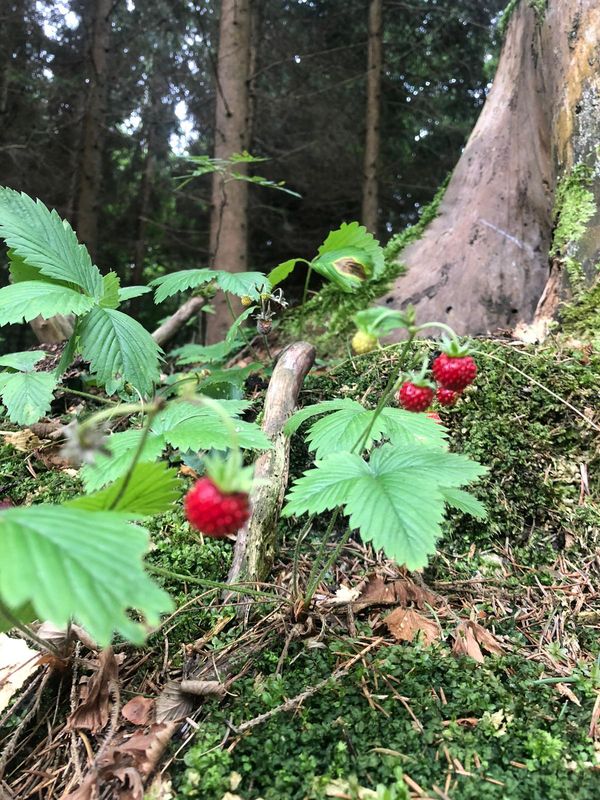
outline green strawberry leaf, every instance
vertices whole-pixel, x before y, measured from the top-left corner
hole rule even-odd
[[[25,604],[31,603],[38,619],[46,619],[58,626],[66,627],[73,618],[84,627],[100,646],[108,646],[114,632],[137,644],[143,643],[148,626],[157,626],[161,614],[173,608],[169,596],[151,580],[143,569],[143,556],[148,547],[148,534],[144,529],[129,523],[127,515],[113,512],[94,512],[76,508],[47,505],[2,511],[2,533],[0,537],[0,598],[11,609],[17,610]],[[128,613],[133,609],[144,619],[142,623],[134,621]]]
[[[57,378],[53,373],[39,372],[2,372],[0,376],[0,395],[5,406],[10,420],[18,425],[31,425],[49,412],[57,382]]]
[[[96,453],[94,464],[85,464],[80,471],[80,475],[87,492],[93,492],[124,475],[132,462],[133,456],[138,446],[143,432],[139,428],[111,434],[107,439],[105,445],[110,454],[100,452]],[[166,445],[164,438],[157,434],[149,434],[139,457],[139,463],[153,462],[160,457]]]
[[[181,292],[194,288],[194,289],[211,282],[217,276],[217,272],[213,270],[204,269],[193,269],[178,271],[155,279],[149,283],[149,286],[156,288],[154,299],[155,304],[159,304],[169,297]]]
[[[26,372],[32,371],[37,363],[47,356],[46,352],[39,350],[34,351],[22,351],[0,356],[0,366],[7,367],[14,370]]]
[[[230,272],[222,270],[217,270],[215,274],[216,280],[222,291],[231,293],[240,297],[249,296],[254,299],[258,298],[263,289],[268,290],[270,287],[267,277],[261,272]]]
[[[125,287],[119,288],[118,293],[119,302],[121,303],[131,299],[135,298],[152,291],[149,286],[127,286]]]
[[[90,311],[95,305],[94,299],[70,288],[57,284],[44,281],[24,281],[9,285],[0,289],[0,325],[28,322],[38,316],[48,319],[57,314],[70,315],[68,314],[83,315]]]
[[[362,540],[371,542],[376,549],[383,549],[387,556],[412,569],[425,566],[428,558],[435,550],[435,543],[440,534],[447,493],[453,504],[461,501],[466,509],[465,493],[458,495],[448,489],[471,483],[485,473],[485,468],[463,456],[428,447],[402,449],[391,445],[385,445],[374,450],[368,463],[355,454],[338,453],[316,463],[315,468],[307,471],[292,487],[287,504],[282,513],[286,516],[322,512],[340,506],[349,517],[350,526],[359,530]]]
[[[268,273],[267,279],[273,289],[274,288],[291,274],[295,268],[296,265],[301,262],[307,264],[306,260],[302,258],[294,258],[281,263]]]
[[[164,513],[180,498],[181,492],[176,470],[170,468],[164,463],[137,463],[126,485],[124,476],[101,491],[81,496],[67,502],[62,505],[93,511],[113,511],[125,513],[133,517],[140,517]]]
[[[99,303],[100,307],[115,309],[119,306],[120,300],[120,279],[116,273],[112,271],[103,276],[103,293]]]
[[[79,328],[81,352],[84,358],[90,362],[92,372],[100,383],[104,385],[108,394],[113,394],[127,382],[136,388],[143,397],[149,396],[159,379],[159,355],[161,351],[148,332],[135,320],[126,314],[114,309],[95,307],[81,322]]]
[[[0,187],[0,236],[4,238],[9,249],[29,266],[38,269],[41,274],[50,278],[75,284],[80,287],[91,297],[97,298],[101,297],[103,288],[101,275],[97,267],[93,264],[86,248],[78,242],[76,234],[68,223],[60,218],[55,210],[51,211],[39,200],[35,201],[26,195],[5,187]],[[71,313],[59,310],[54,313]]]

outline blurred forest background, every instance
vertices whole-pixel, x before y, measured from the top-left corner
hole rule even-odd
[[[191,171],[186,155],[213,155],[220,3],[182,0],[4,0],[0,5],[0,183],[36,196],[71,222],[103,271],[116,270],[123,285],[143,283],[168,271],[208,265],[211,198],[210,174],[177,188],[176,178]],[[249,268],[267,269],[292,256],[312,256],[328,231],[343,222],[361,218],[364,185],[369,2],[362,0],[252,0],[247,150],[266,161],[250,165],[251,172],[284,185],[301,196],[250,185],[248,222]],[[378,209],[376,231],[383,242],[415,219],[456,163],[490,88],[500,44],[502,0],[384,0],[382,7],[383,54],[379,151],[377,155]],[[140,313],[145,324],[151,326],[166,312],[147,305]]]

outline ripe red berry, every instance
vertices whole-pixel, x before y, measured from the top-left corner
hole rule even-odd
[[[425,411],[430,405],[434,395],[433,389],[427,386],[420,386],[410,382],[404,382],[400,389],[398,397],[399,404],[408,411],[417,412]]]
[[[184,503],[186,516],[190,524],[206,535],[217,538],[222,538],[239,530],[249,518],[249,508],[248,495],[242,491],[228,494],[221,491],[211,478],[203,477],[195,483],[186,496]]]
[[[451,389],[448,389],[443,387],[439,387],[436,392],[436,396],[438,401],[440,405],[448,407],[454,405],[457,401],[460,395],[460,393]]]
[[[477,373],[477,368],[476,364],[471,356],[461,356],[453,357],[443,353],[435,359],[432,365],[432,371],[435,379],[443,388],[460,392],[473,382]]]

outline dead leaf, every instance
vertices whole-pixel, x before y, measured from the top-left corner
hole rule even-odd
[[[22,687],[26,680],[38,670],[40,653],[30,648],[23,639],[9,637],[5,634],[0,634],[0,713],[5,709],[16,692]]]
[[[442,721],[442,726],[446,727],[455,724],[462,726],[469,727],[474,727],[478,725],[481,719],[474,717],[466,717],[464,718],[458,718],[454,720],[446,720]]]
[[[556,689],[562,696],[569,698],[568,699],[572,702],[576,704],[577,706],[581,706],[580,701],[571,689],[564,683],[558,683],[554,685]]]
[[[397,608],[388,615],[383,621],[394,638],[399,641],[413,641],[416,635],[420,633],[422,642],[426,646],[430,645],[441,637],[441,630],[437,623],[432,620],[428,619],[412,609],[401,608]]]
[[[357,600],[360,595],[360,591],[356,588],[352,588],[342,584],[336,591],[333,600],[337,604],[347,604]]]
[[[41,444],[40,440],[28,427],[15,432],[3,432],[2,435],[6,444],[8,444],[20,452],[31,452],[38,448]]]
[[[179,475],[186,477],[190,477],[194,479],[198,479],[199,475],[194,469],[186,465],[181,465],[178,470]]]
[[[439,605],[439,600],[434,593],[416,584],[408,578],[402,578],[387,582],[380,575],[374,574],[368,577],[367,583],[358,599],[353,604],[353,611],[356,613],[370,606],[377,605],[394,605],[405,606],[412,604],[421,609],[429,605],[434,606]]]
[[[147,725],[153,716],[155,702],[154,699],[138,696],[133,698],[124,705],[121,712],[123,717],[134,725],[143,726]]]
[[[504,649],[496,637],[482,626],[471,620],[460,622],[454,633],[455,642],[452,651],[456,655],[466,655],[474,659],[479,663],[483,663],[484,659],[482,649],[491,654],[496,655],[503,655]]]
[[[70,716],[67,722],[67,729],[71,730],[80,729],[87,729],[96,734],[103,729],[109,720],[110,687],[118,678],[118,664],[113,651],[110,647],[100,651],[98,669],[89,682],[87,697]]]

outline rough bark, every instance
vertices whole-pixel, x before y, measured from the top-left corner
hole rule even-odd
[[[95,0],[93,7],[93,16],[91,22],[91,34],[88,55],[88,64],[87,77],[89,82],[82,125],[82,131],[76,220],[77,230],[80,240],[85,243],[93,258],[96,256],[99,198],[102,176],[102,160],[105,137],[105,126],[108,82],[107,77],[108,56],[111,26],[110,18],[114,4],[112,0]]]
[[[222,0],[221,7],[218,59],[217,66],[214,157],[220,159],[227,159],[233,154],[247,149],[249,140],[249,93],[248,86],[250,65],[251,15],[251,0]],[[211,263],[217,268],[235,272],[245,271],[247,267],[247,214],[248,184],[242,180],[229,180],[220,173],[213,173],[210,239]],[[221,340],[232,322],[224,295],[220,292],[214,299],[215,314],[208,317],[206,338],[209,343]],[[246,165],[236,165],[236,171],[243,173]]]
[[[382,7],[384,0],[371,0],[369,7],[368,36],[367,98],[366,109],[366,124],[363,175],[362,206],[361,222],[373,235],[377,235],[378,221],[378,165],[380,142],[381,77],[383,60],[382,51],[383,19]]]
[[[255,488],[252,494],[252,514],[248,523],[237,535],[233,561],[228,578],[229,583],[244,580],[260,582],[267,578],[272,566],[276,550],[277,522],[288,480],[290,440],[283,432],[284,425],[295,409],[299,393],[306,375],[314,362],[315,348],[307,342],[297,342],[284,350],[279,357],[271,378],[265,400],[262,428],[273,444],[273,448],[262,455],[255,464]]]
[[[559,297],[565,293],[564,275],[557,279],[555,272],[562,259],[549,258],[553,233],[553,206],[557,185],[578,163],[590,166],[590,188],[596,201],[596,213],[586,224],[586,234],[578,239],[579,260],[589,274],[589,265],[597,262],[600,251],[598,204],[600,200],[599,156],[596,147],[600,118],[600,8],[595,0],[550,0],[543,15],[527,0],[521,0],[510,20],[494,84],[450,182],[438,215],[421,239],[399,255],[407,270],[380,303],[396,308],[415,305],[419,321],[436,320],[448,323],[460,333],[482,333],[532,320],[549,281],[561,286]],[[549,286],[543,305],[548,314]]]

